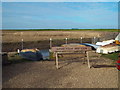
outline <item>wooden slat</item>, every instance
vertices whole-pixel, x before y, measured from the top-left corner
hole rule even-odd
[[[52,47],[51,50],[53,52],[76,52],[87,51],[92,50],[91,47]]]
[[[58,55],[61,54],[86,54],[86,50],[87,51],[89,51],[93,49],[90,47],[52,47],[50,51],[54,53],[55,53],[56,59],[56,64],[55,62],[57,70],[59,68],[58,63]],[[87,52],[87,56],[88,66],[90,69],[90,65],[88,52]]]

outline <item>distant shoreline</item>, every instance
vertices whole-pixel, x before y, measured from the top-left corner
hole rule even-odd
[[[120,29],[2,29],[2,31],[107,31],[116,32],[120,31]]]

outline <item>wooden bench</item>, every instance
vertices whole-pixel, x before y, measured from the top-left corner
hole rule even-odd
[[[56,67],[58,70],[59,66],[59,60],[57,59],[59,59],[58,55],[65,54],[85,54],[87,57],[88,66],[90,69],[90,65],[89,58],[88,51],[91,51],[93,49],[90,47],[85,46],[87,47],[80,46],[82,47],[52,47],[50,51],[54,53],[56,58],[55,63],[56,63]]]

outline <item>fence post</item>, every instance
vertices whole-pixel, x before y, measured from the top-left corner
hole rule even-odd
[[[81,42],[82,44],[82,39],[83,39],[81,36]]]
[[[50,50],[52,47],[52,38],[50,38]]]
[[[22,40],[22,50],[23,48],[23,38]]]
[[[17,51],[18,55],[20,52],[20,50],[18,48]]]
[[[21,38],[23,34],[23,33],[22,31],[21,34]]]
[[[93,38],[91,38],[91,44],[93,44]]]
[[[67,37],[66,39],[66,44],[68,44],[67,40],[69,39]]]
[[[96,37],[94,37],[94,45],[96,42]]]

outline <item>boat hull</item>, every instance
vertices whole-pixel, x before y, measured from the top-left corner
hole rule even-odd
[[[41,52],[37,51],[37,52],[26,51],[28,52],[20,52],[20,54],[19,55],[24,58],[27,59],[35,61],[39,60],[43,60],[43,56],[42,56]]]

